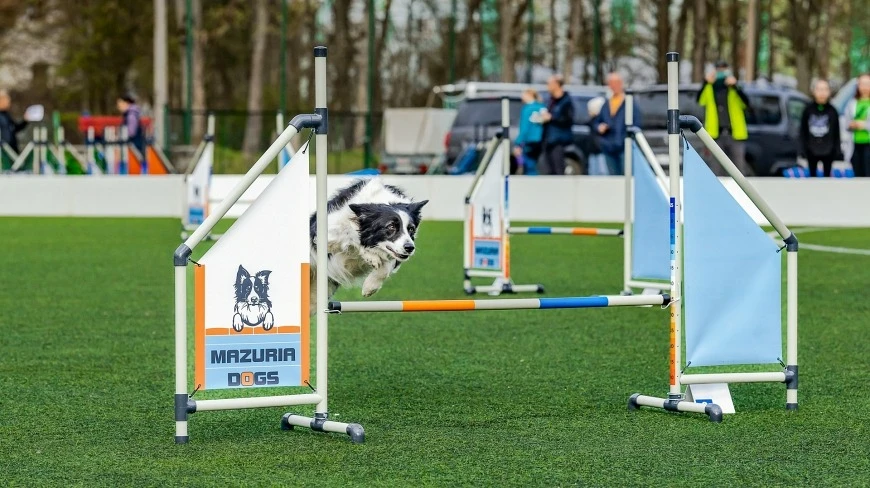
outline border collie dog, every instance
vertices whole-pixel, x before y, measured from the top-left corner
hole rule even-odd
[[[327,203],[328,249],[328,295],[330,299],[339,287],[349,287],[361,286],[363,297],[369,297],[379,290],[386,279],[414,254],[416,233],[421,221],[421,209],[429,201],[414,202],[400,188],[385,184],[378,178],[357,181],[340,190]],[[311,258],[311,313],[315,313],[316,291],[316,254],[317,223],[315,212],[310,218]]]

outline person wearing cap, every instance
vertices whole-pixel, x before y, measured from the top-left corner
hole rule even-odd
[[[15,121],[9,112],[11,105],[11,98],[8,92],[4,89],[0,89],[0,137],[2,142],[6,144],[17,153],[20,152],[17,137],[17,133],[24,129],[27,125],[27,120]]]
[[[141,123],[141,113],[134,97],[129,94],[125,94],[117,98],[117,105],[118,111],[122,113],[122,123],[127,126],[129,142],[138,150],[142,157],[146,157],[145,136]]]
[[[697,103],[705,109],[704,127],[740,171],[743,175],[747,175],[750,171],[745,158],[745,142],[748,138],[745,111],[750,109],[749,100],[743,91],[737,84],[737,80],[729,71],[729,65],[725,60],[720,60],[715,63],[715,71],[708,73],[697,97]]]

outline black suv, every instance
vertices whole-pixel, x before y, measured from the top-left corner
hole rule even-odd
[[[529,85],[517,84],[518,91],[485,92],[467,97],[457,106],[457,114],[452,126],[445,139],[445,164],[450,168],[466,146],[476,141],[487,140],[501,129],[501,98],[508,98],[510,105],[511,139],[515,138],[522,106],[520,95],[522,88]],[[565,86],[566,91],[572,97],[575,115],[573,130],[574,136],[574,147],[570,147],[566,154],[566,174],[582,174],[586,172],[586,158],[589,136],[587,102],[596,96],[605,96],[605,87],[573,86]],[[542,87],[537,87],[545,105],[549,100],[549,93]]]
[[[810,99],[805,95],[793,89],[768,84],[749,83],[740,85],[750,102],[750,109],[746,113],[749,138],[746,142],[746,160],[752,171],[749,176],[770,176],[781,175],[784,169],[796,165],[799,146],[799,124],[803,110]],[[667,129],[667,85],[662,84],[633,90],[636,105],[642,114],[641,128],[663,168],[668,166]],[[686,84],[679,87],[679,103],[681,114],[692,114],[704,122],[705,108],[698,105],[696,100],[701,84]],[[719,167],[712,156],[694,134],[686,131],[686,136],[702,157],[714,168]]]

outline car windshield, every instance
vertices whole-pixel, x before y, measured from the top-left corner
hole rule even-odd
[[[468,99],[462,102],[459,108],[454,122],[454,126],[501,126],[501,98],[481,98],[479,99]],[[521,100],[512,100],[510,102],[510,117],[512,121],[518,120],[520,115],[522,104]]]
[[[656,91],[654,92],[641,92],[634,95],[637,107],[641,116],[641,128],[647,130],[667,128],[667,91]],[[703,121],[704,117],[704,112],[702,107],[698,106],[696,100],[696,91],[686,91],[684,90],[679,92],[679,102],[681,114],[688,115],[694,115]]]

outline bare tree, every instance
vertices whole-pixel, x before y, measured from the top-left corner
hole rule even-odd
[[[815,43],[811,28],[811,18],[818,10],[819,6],[815,0],[789,0],[789,17],[790,25],[789,32],[791,40],[791,45],[794,57],[798,89],[805,92],[809,92],[811,77],[811,71],[814,59],[814,51],[812,47]]]
[[[580,43],[580,35],[583,25],[583,4],[581,0],[571,0],[569,8],[569,21],[567,29],[567,36],[565,54],[565,59],[562,63],[566,82],[572,82],[575,51]]]
[[[706,53],[708,46],[708,42],[709,32],[708,27],[707,4],[706,0],[701,0],[696,2],[693,11],[693,37],[692,62],[692,80],[696,82],[703,80],[705,74],[704,69],[706,61]]]
[[[260,148],[260,143],[262,132],[262,114],[263,82],[264,55],[265,51],[268,22],[267,9],[267,0],[255,0],[255,14],[253,18],[253,43],[248,86],[248,97],[247,106],[248,116],[242,150],[245,155],[250,156],[256,153]]]
[[[197,141],[201,140],[205,132],[206,118],[202,112],[206,109],[205,69],[204,48],[206,37],[202,27],[202,0],[192,0],[191,4],[192,8],[193,44],[192,75],[193,81],[192,92],[193,97],[192,104],[192,108],[195,113],[200,111],[200,114],[193,117],[191,135],[192,141]]]
[[[656,43],[657,47],[656,65],[657,67],[658,81],[664,83],[667,79],[667,70],[666,53],[671,50],[669,46],[670,40],[670,26],[669,13],[671,0],[656,0],[656,29],[657,39]]]
[[[680,11],[677,22],[677,28],[674,43],[674,47],[676,51],[682,54],[686,52],[686,36],[688,28],[688,22],[690,13],[695,2],[691,0],[683,0],[680,7]]]
[[[729,23],[731,28],[730,33],[729,45],[730,49],[730,63],[735,76],[737,76],[738,70],[742,64],[740,61],[740,30],[743,23],[740,13],[740,0],[731,0],[729,7]],[[724,59],[724,51],[723,56]]]

